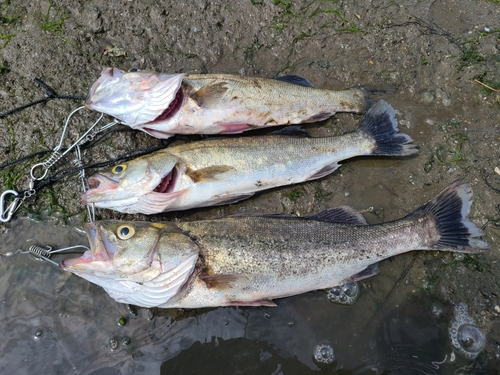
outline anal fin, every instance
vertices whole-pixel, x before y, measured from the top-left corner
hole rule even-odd
[[[223,128],[223,130],[219,133],[224,134],[236,134],[241,133],[244,131],[249,130],[253,128],[251,125],[244,123],[219,122],[218,122],[215,124]]]
[[[379,264],[375,263],[367,267],[362,271],[350,277],[348,280],[353,282],[356,281],[365,280],[363,279],[369,278],[376,275],[381,272],[380,271]]]
[[[228,306],[249,306],[256,307],[260,306],[273,307],[277,307],[276,303],[272,301],[268,300],[258,300],[254,301],[232,301],[228,303]]]
[[[269,135],[277,135],[294,136],[311,137],[311,135],[308,131],[304,129],[299,125],[295,125],[291,126],[287,126],[273,132],[269,133]]]
[[[341,166],[336,162],[333,163],[328,165],[324,167],[309,177],[306,181],[309,181],[321,178],[328,175],[332,173],[338,168]]]
[[[216,196],[210,199],[211,202],[216,202],[211,204],[216,205],[230,204],[238,202],[245,199],[249,198],[255,194],[253,193],[246,193],[244,194],[229,194],[220,196]]]

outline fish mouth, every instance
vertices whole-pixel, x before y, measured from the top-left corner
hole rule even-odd
[[[88,178],[88,182],[90,189],[83,194],[81,200],[83,204],[93,203],[97,202],[98,194],[107,191],[117,189],[119,185],[119,181],[110,177],[100,174],[96,174]]]
[[[146,123],[143,125],[152,125],[156,124],[160,122],[167,121],[173,118],[180,110],[183,104],[185,96],[181,86],[176,93],[174,99],[170,103],[167,108],[163,110],[161,114],[152,121]]]
[[[169,173],[162,178],[160,182],[153,190],[153,192],[160,193],[171,193],[174,189],[177,182],[179,176],[179,172],[178,167],[176,164]]]
[[[90,243],[91,249],[86,251],[81,257],[66,259],[60,262],[60,267],[65,270],[72,271],[71,269],[75,268],[80,270],[91,264],[93,268],[97,268],[95,262],[105,263],[112,260],[115,252],[114,246],[103,236],[98,224],[91,222],[93,223],[87,223],[85,230]]]

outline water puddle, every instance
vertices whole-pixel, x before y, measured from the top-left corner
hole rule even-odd
[[[277,301],[278,308],[227,308],[188,310],[163,310],[131,309],[112,300],[102,289],[24,253],[14,253],[36,241],[40,246],[49,244],[55,248],[87,242],[85,237],[71,225],[63,226],[54,221],[36,222],[26,219],[20,219],[9,224],[0,248],[1,257],[0,270],[0,326],[4,336],[0,343],[0,372],[23,374],[43,373],[80,374],[171,374],[202,373],[307,373],[322,369],[334,370],[342,374],[380,374],[390,372],[414,374],[451,374],[471,362],[454,355],[448,332],[454,313],[453,306],[437,306],[422,289],[416,289],[415,283],[397,282],[403,269],[412,261],[413,255],[398,257],[392,262],[381,264],[382,274],[358,284],[359,296],[351,306],[330,302],[326,291],[309,293]],[[414,280],[417,266],[415,261],[414,269],[410,270],[404,280]]]

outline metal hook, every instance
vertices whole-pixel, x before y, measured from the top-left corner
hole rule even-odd
[[[40,180],[46,177],[49,168],[53,165],[63,157],[86,137],[100,121],[103,118],[104,114],[101,114],[95,123],[75,142],[68,147],[63,153],[59,153],[59,149],[61,148],[67,129],[69,121],[73,114],[86,107],[82,106],[69,113],[71,114],[68,117],[64,126],[61,138],[59,143],[53,150],[53,154],[49,158],[49,159],[43,162],[35,164],[30,171],[31,178],[34,180]],[[36,178],[34,171],[39,167],[44,167],[44,171],[42,175]]]
[[[76,159],[75,163],[78,167],[82,168],[79,174],[79,178],[81,179],[82,187],[84,194],[87,190],[87,183],[85,177],[85,169],[83,169],[83,164],[82,162],[80,146],[78,145],[77,145],[75,150],[76,154]],[[91,222],[95,221],[95,207],[93,203],[90,203],[92,204],[86,206],[89,220],[89,222]]]
[[[59,266],[59,264],[53,260],[49,259],[52,254],[65,251],[70,250],[77,248],[83,248],[90,251],[90,248],[84,245],[77,245],[64,248],[55,250],[52,250],[52,247],[48,246],[45,248],[37,245],[33,245],[28,248],[28,253],[32,254],[37,259],[46,261],[54,265]]]
[[[21,200],[21,198],[17,198],[19,194],[19,193],[14,190],[8,190],[1,194],[0,199],[0,221],[3,222],[9,222],[11,219],[14,213],[17,209],[19,207],[19,203]],[[10,194],[11,194],[15,196],[16,197],[12,203],[4,210],[5,201],[5,197]]]

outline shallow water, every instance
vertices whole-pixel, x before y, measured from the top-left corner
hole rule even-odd
[[[391,262],[383,262],[381,274],[360,284],[361,294],[352,306],[338,305],[329,301],[326,292],[320,291],[278,300],[276,308],[225,308],[190,310],[131,310],[109,298],[102,289],[24,253],[19,253],[1,257],[0,272],[0,331],[5,333],[0,344],[0,373],[103,374],[172,374],[207,373],[232,373],[306,374],[320,369],[341,374],[451,374],[472,362],[458,357],[450,363],[452,350],[448,330],[453,314],[453,306],[434,301],[416,281],[415,276],[420,265],[419,254],[402,255]],[[86,244],[86,238],[72,226],[63,226],[54,221],[37,222],[27,219],[20,219],[11,223],[0,248],[2,254],[18,250],[26,250],[34,237],[39,245],[49,244],[56,248],[74,244]],[[313,357],[319,346],[325,356]]]

